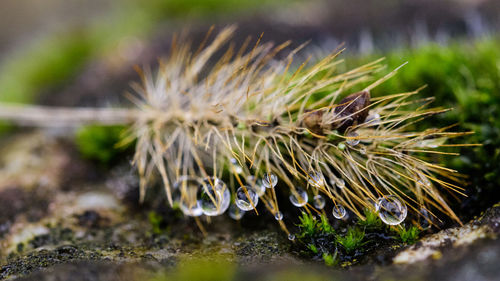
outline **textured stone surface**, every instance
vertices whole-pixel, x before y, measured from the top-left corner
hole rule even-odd
[[[8,137],[3,142],[3,152],[0,156],[4,181],[0,182],[0,279],[49,280],[95,280],[160,280],[176,274],[186,267],[195,272],[212,268],[210,261],[223,266],[233,280],[328,280],[332,278],[349,280],[494,280],[499,275],[500,243],[496,238],[500,231],[500,204],[488,209],[479,217],[461,227],[450,228],[424,237],[413,246],[398,248],[384,245],[364,263],[344,270],[299,258],[272,218],[250,214],[241,222],[235,222],[226,217],[217,217],[210,224],[203,222],[209,235],[203,236],[195,222],[166,207],[161,188],[151,190],[144,205],[138,204],[137,179],[129,166],[121,165],[101,174],[76,155],[72,146],[54,136],[35,132]],[[208,260],[209,266],[197,267],[199,259]],[[151,211],[158,216],[156,221],[151,220]],[[397,253],[392,264],[390,258]]]

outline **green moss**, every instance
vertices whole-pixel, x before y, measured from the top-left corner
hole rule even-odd
[[[408,228],[402,227],[397,229],[399,236],[400,240],[404,243],[410,244],[414,244],[418,239],[420,232],[420,231],[417,227],[412,225]]]
[[[307,250],[306,256],[311,254],[317,259],[321,259],[328,265],[333,265],[337,263],[336,259],[337,255],[336,248],[335,230],[330,224],[327,217],[325,215],[321,215],[319,220],[317,219],[311,214],[303,212],[299,218],[300,222],[299,226],[300,232],[296,235],[300,243],[306,246]]]
[[[343,246],[347,253],[352,253],[359,248],[363,246],[363,241],[365,237],[365,232],[359,228],[357,227],[350,227],[347,232],[344,236],[340,235],[337,236],[337,242],[341,245]]]
[[[83,157],[100,163],[106,166],[109,165],[128,150],[133,145],[131,144],[125,147],[117,147],[117,143],[121,140],[121,136],[124,131],[124,126],[104,126],[92,125],[90,126],[83,127],[77,132],[75,141],[79,150]]]
[[[319,252],[317,248],[314,244],[308,244],[309,251],[310,250],[315,254],[317,254]]]
[[[299,226],[300,230],[298,237],[305,237],[312,236],[319,232],[320,230],[318,227],[318,223],[316,219],[316,218],[311,215],[304,212],[303,212],[301,216],[299,218],[300,222]]]
[[[334,255],[332,255],[327,253],[323,253],[322,257],[325,263],[325,265],[329,266],[333,266],[337,264],[338,264],[338,259],[335,257],[337,257],[337,253],[336,251]]]
[[[383,224],[376,213],[366,210],[364,220],[359,220],[355,226],[348,226],[346,233],[336,232],[329,222],[326,216],[322,215],[319,220],[310,214],[302,213],[299,226],[300,231],[297,235],[299,243],[296,245],[304,245],[306,249],[305,255],[316,260],[322,260],[327,265],[335,265],[340,263],[347,264],[352,264],[357,262],[358,258],[378,248],[382,244],[391,245],[403,243],[408,244],[416,243],[420,232],[418,228],[414,226],[407,228],[391,228]],[[397,236],[394,235],[394,231],[397,231]]]
[[[320,222],[318,222],[318,229],[323,233],[330,234],[334,234],[335,232],[334,228],[331,226],[329,222],[327,217],[323,214],[320,217]]]
[[[328,265],[334,265],[338,264],[340,260],[351,259],[354,252],[361,252],[362,248],[367,242],[365,239],[365,233],[363,229],[359,227],[349,227],[346,234],[337,234],[333,226],[329,223],[328,219],[325,215],[321,215],[319,220],[310,214],[302,213],[299,226],[300,232],[296,235],[300,243],[306,247],[308,252],[313,256],[312,259],[321,259]],[[339,245],[343,249],[339,260]]]
[[[363,220],[360,219],[357,224],[362,227],[370,229],[382,229],[384,226],[383,222],[380,219],[377,213],[366,209],[364,212],[365,219]]]
[[[327,217],[321,214],[319,222],[313,215],[303,212],[299,218],[300,222],[299,226],[300,230],[298,237],[304,238],[305,237],[312,237],[316,235],[323,234],[334,234],[335,232],[334,228],[330,224]]]

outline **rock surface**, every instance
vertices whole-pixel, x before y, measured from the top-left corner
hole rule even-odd
[[[70,143],[45,132],[34,132],[11,136],[3,141],[0,159],[2,181],[0,185],[0,280],[165,280],[170,277],[179,280],[192,280],[198,273],[219,280],[330,280],[334,278],[349,280],[494,280],[500,275],[500,243],[497,239],[500,229],[500,204],[493,206],[476,219],[460,227],[449,228],[423,238],[413,246],[397,249],[393,262],[381,262],[394,253],[394,249],[380,249],[377,254],[380,262],[372,261],[343,270],[299,258],[284,235],[271,219],[250,214],[242,222],[235,222],[226,217],[214,219],[210,224],[203,222],[209,235],[203,236],[195,222],[165,207],[165,197],[151,195],[144,205],[139,205],[136,179],[130,166],[118,166],[104,173],[80,158]],[[155,195],[163,193],[160,188]]]

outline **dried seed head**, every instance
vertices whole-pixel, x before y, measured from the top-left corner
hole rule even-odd
[[[219,215],[229,208],[231,194],[235,186],[227,188],[222,180],[223,176],[243,187],[244,199],[251,196],[245,186],[254,184],[243,179],[258,178],[267,189],[261,190],[258,200],[276,219],[284,231],[288,233],[278,204],[275,187],[276,183],[292,191],[292,204],[302,208],[309,208],[307,201],[307,191],[316,194],[323,193],[331,206],[335,206],[336,217],[345,218],[346,208],[361,218],[366,208],[374,210],[373,201],[398,196],[400,204],[389,204],[389,207],[402,206],[399,219],[388,223],[399,223],[407,214],[420,215],[419,209],[429,210],[430,216],[435,217],[434,211],[444,214],[455,220],[460,221],[441,194],[446,191],[464,195],[464,189],[454,184],[461,182],[455,171],[431,162],[434,158],[421,155],[450,154],[439,150],[448,138],[455,138],[469,133],[447,132],[451,127],[412,131],[408,125],[445,110],[425,107],[430,99],[416,100],[411,99],[418,91],[396,94],[372,99],[368,90],[351,94],[332,107],[340,92],[356,87],[372,73],[381,69],[380,60],[367,64],[345,74],[332,74],[330,70],[338,53],[330,55],[314,65],[301,67],[291,77],[288,72],[295,51],[284,60],[273,60],[273,56],[285,48],[288,43],[273,47],[269,44],[259,45],[260,39],[252,50],[236,52],[231,47],[215,64],[209,63],[234,32],[234,26],[222,30],[201,52],[191,53],[189,44],[176,44],[168,58],[162,62],[156,76],[147,70],[140,72],[143,85],[133,84],[136,95],[129,96],[138,108],[111,114],[107,111],[71,110],[80,117],[99,112],[91,118],[116,122],[117,116],[128,122],[135,121],[123,143],[136,140],[134,163],[140,175],[140,193],[142,199],[156,171],[163,182],[169,203],[180,203],[187,216]],[[18,108],[8,110],[0,105],[0,118],[16,117],[23,121],[29,120],[39,122],[41,108],[27,109],[17,114]],[[59,120],[62,116],[71,121],[75,120],[74,114],[67,114],[68,110],[58,111],[51,109],[52,117],[44,120]],[[207,179],[202,191],[196,183],[186,182],[186,178]],[[357,131],[347,133],[345,145],[332,130],[342,133],[351,128]],[[396,70],[366,87],[372,89],[393,75]],[[366,122],[369,108],[373,107],[373,114],[383,122],[374,121]],[[298,191],[295,182],[309,185],[306,193]],[[305,127],[316,136],[304,138],[300,133]],[[252,195],[253,207],[257,204],[257,199]],[[320,99],[310,100],[311,95],[316,95]],[[331,134],[333,138],[317,136]],[[237,160],[227,165],[233,158]]]
[[[191,54],[188,46],[179,45],[162,65],[157,76],[146,73],[143,77],[143,85],[136,87],[137,95],[135,100],[143,115],[131,129],[132,137],[137,139],[135,160],[141,179],[141,190],[143,195],[154,170],[160,175],[171,203],[171,184],[183,175],[206,178],[212,176],[224,177],[238,185],[231,188],[232,192],[240,187],[253,185],[244,179],[255,176],[265,187],[257,201],[274,215],[283,229],[287,232],[274,187],[279,180],[281,193],[288,185],[293,205],[303,208],[308,208],[300,198],[321,193],[329,200],[324,204],[335,205],[341,218],[347,209],[361,218],[363,209],[374,209],[373,201],[382,196],[406,194],[401,203],[407,205],[410,214],[416,210],[432,208],[459,221],[457,217],[441,195],[441,190],[452,190],[462,195],[462,188],[440,179],[447,178],[456,182],[454,171],[429,162],[418,153],[442,153],[437,150],[421,150],[421,142],[430,137],[448,138],[460,136],[461,133],[447,132],[448,128],[428,130],[420,132],[409,131],[408,123],[444,111],[421,106],[421,100],[410,100],[417,91],[374,98],[372,104],[369,90],[353,93],[336,103],[339,92],[350,90],[371,73],[381,68],[377,61],[358,68],[348,75],[340,74],[336,77],[317,75],[330,69],[337,54],[332,54],[316,64],[302,67],[290,76],[288,70],[293,56],[281,61],[271,61],[272,57],[287,45],[272,46],[258,44],[247,53],[243,51],[236,54],[231,49],[214,65],[208,63],[217,50],[232,36],[234,28],[223,30],[202,52]],[[365,122],[371,107],[383,122]],[[309,182],[311,169],[323,175],[321,183]],[[296,182],[309,185],[306,193],[297,191]],[[427,185],[418,185],[419,173],[431,182]],[[391,76],[386,76],[366,87],[371,89]],[[348,132],[345,143],[337,132],[343,133],[354,128],[356,132]],[[243,187],[242,199],[254,197]],[[314,136],[305,138],[301,133],[307,128]],[[239,160],[227,166],[232,158]],[[208,207],[212,207],[212,201],[206,201]],[[346,80],[350,83],[338,84]]]
[[[344,132],[348,127],[355,126],[364,122],[368,115],[369,110],[368,107],[370,104],[370,95],[369,91],[365,90],[360,92],[354,93],[349,95],[340,101],[338,106],[334,109],[335,119],[336,120],[332,125],[332,130],[337,130],[340,132]]]

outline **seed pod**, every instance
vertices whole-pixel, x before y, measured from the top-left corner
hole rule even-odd
[[[312,132],[319,135],[323,135],[322,120],[324,114],[324,110],[313,110],[315,111],[307,110],[303,119],[303,125]]]
[[[354,93],[349,95],[340,101],[334,112],[337,121],[333,123],[331,129],[333,130],[337,130],[340,132],[344,132],[348,127],[355,126],[364,122],[368,115],[369,110],[368,107],[370,104],[370,95],[369,91],[365,90],[360,92]]]

